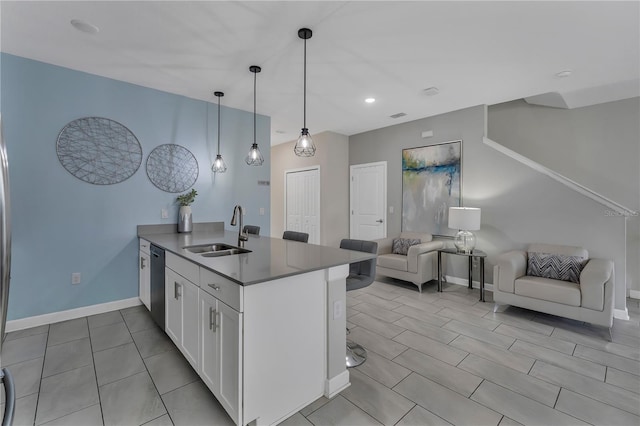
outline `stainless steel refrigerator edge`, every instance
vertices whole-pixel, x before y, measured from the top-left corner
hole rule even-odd
[[[2,125],[2,118],[0,114],[0,367],[4,367],[0,370],[0,378],[5,388],[7,404],[6,402],[4,417],[1,424],[10,426],[13,422],[13,417],[15,406],[15,398],[14,385],[10,372],[2,365],[2,344],[4,340],[9,292],[11,259],[10,205],[8,163],[6,148],[3,136]]]

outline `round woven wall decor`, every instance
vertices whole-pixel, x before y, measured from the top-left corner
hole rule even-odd
[[[142,149],[138,140],[130,130],[118,122],[106,118],[94,117],[85,117],[70,122],[59,133],[56,145],[56,149],[59,160],[63,167],[76,178],[95,185],[109,185],[121,182],[134,175],[142,163]]]
[[[146,172],[151,182],[158,188],[166,192],[175,193],[181,192],[193,186],[197,179],[199,172],[197,160],[189,150],[179,145],[173,144],[165,144],[155,148],[149,155],[146,162]]]

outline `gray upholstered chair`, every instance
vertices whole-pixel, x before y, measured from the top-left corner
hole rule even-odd
[[[376,273],[376,258],[350,264],[348,277],[346,279],[346,291],[356,290],[368,286],[374,281]],[[346,363],[349,368],[358,366],[365,362],[367,358],[367,352],[362,346],[354,342],[347,340],[346,352]],[[370,253],[377,254],[378,245],[375,241],[370,241],[351,239],[343,239],[340,244],[340,248],[345,249]]]
[[[437,279],[437,251],[445,247],[443,241],[432,241],[432,235],[427,233],[401,232],[399,236],[376,240],[378,244],[377,274],[411,282],[416,285],[419,291],[422,292],[422,285],[431,280]],[[394,253],[393,246],[394,239],[415,240],[419,240],[422,242],[410,246],[405,254]]]
[[[292,231],[284,231],[283,236],[282,238],[286,240],[290,240],[302,242],[306,243],[308,242],[309,234],[307,233]]]
[[[498,310],[500,305],[512,305],[602,326],[609,328],[609,333],[613,323],[614,264],[612,260],[589,258],[588,250],[579,247],[545,244],[531,244],[526,251],[516,250],[504,253],[497,257],[494,269],[493,286],[494,310]],[[583,266],[576,268],[570,265],[572,258],[581,260]]]
[[[260,226],[252,225],[245,225],[243,228],[243,233],[247,234],[258,235],[260,234]]]

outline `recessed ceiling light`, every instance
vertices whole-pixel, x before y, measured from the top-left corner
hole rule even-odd
[[[365,101],[365,102],[371,104],[369,103],[373,103],[377,100],[375,98],[369,97],[370,98],[366,98]]]
[[[565,78],[571,76],[572,72],[571,70],[565,70],[560,72],[559,72],[555,74],[556,77],[561,78]]]
[[[423,93],[428,96],[433,96],[438,94],[439,93],[439,89],[436,87],[430,87],[428,88],[423,90]]]
[[[99,32],[99,28],[96,26],[81,20],[76,19],[72,19],[70,22],[73,27],[82,32],[90,34],[96,34]]]

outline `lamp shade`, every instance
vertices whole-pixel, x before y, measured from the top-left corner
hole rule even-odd
[[[481,208],[461,207],[449,207],[449,216],[448,227],[452,229],[465,230],[479,230],[481,222]]]

